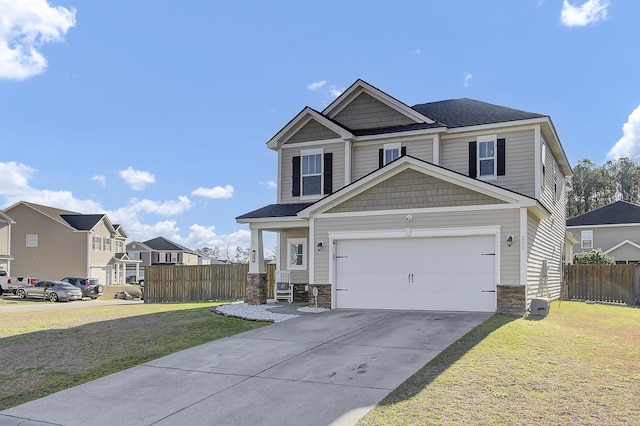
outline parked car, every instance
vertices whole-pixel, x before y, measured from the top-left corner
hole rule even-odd
[[[60,301],[82,300],[82,291],[78,288],[66,282],[58,281],[40,281],[32,286],[28,285],[23,285],[22,287],[18,288],[16,293],[21,299],[30,298],[39,298],[49,300],[53,302]]]
[[[66,282],[79,288],[82,292],[82,297],[90,297],[91,299],[95,299],[103,294],[103,287],[96,278],[76,277],[66,277],[61,279],[61,281]]]
[[[36,278],[30,277],[9,277],[8,282],[8,289],[14,294],[16,294],[18,289],[23,286],[32,286],[36,284],[40,280]]]
[[[9,285],[9,279],[7,271],[3,269],[0,269],[0,295],[1,295],[6,292],[10,292]]]

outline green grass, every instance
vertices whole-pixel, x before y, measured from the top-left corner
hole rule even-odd
[[[246,321],[214,314],[209,309],[215,302],[183,304],[149,304],[78,308],[59,310],[0,313],[0,345],[3,360],[0,372],[0,410],[15,406],[88,381],[188,348],[265,325],[266,323]]]
[[[626,307],[584,304],[580,302],[553,302],[548,317],[538,320],[495,315],[448,348],[395,390],[357,424],[361,425],[456,425],[477,424],[490,425],[537,424],[624,425],[640,423],[640,310]]]

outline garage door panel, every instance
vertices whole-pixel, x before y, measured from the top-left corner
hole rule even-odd
[[[494,236],[488,235],[461,237],[354,240],[337,241],[336,276],[336,308],[400,309],[482,311],[495,311],[495,269]]]

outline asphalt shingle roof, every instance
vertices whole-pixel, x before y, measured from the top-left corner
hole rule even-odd
[[[76,230],[87,231],[91,230],[98,222],[104,218],[104,214],[61,214],[60,217]]]
[[[295,214],[314,203],[308,202],[306,203],[276,204],[272,204],[237,217],[236,220],[241,219],[253,219],[257,218],[280,217],[288,217],[297,216]]]
[[[567,226],[575,226],[598,225],[611,224],[640,223],[640,206],[624,201],[618,201],[608,205],[569,219],[566,222]]]
[[[190,249],[173,242],[163,237],[158,237],[153,239],[145,241],[143,244],[154,250],[165,251],[183,251],[193,253],[197,253]]]

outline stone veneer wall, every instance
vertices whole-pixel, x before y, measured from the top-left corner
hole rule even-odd
[[[247,273],[247,286],[246,290],[247,294],[247,302],[252,305],[265,304],[267,303],[268,288],[267,283],[267,277],[266,273]]]
[[[497,312],[503,314],[522,316],[526,313],[526,286],[522,285],[514,286],[497,285]]]
[[[309,285],[308,298],[309,306],[316,307],[315,299],[313,295],[313,287],[316,287],[318,290],[318,301],[317,306],[323,308],[331,308],[331,284],[315,284]]]

